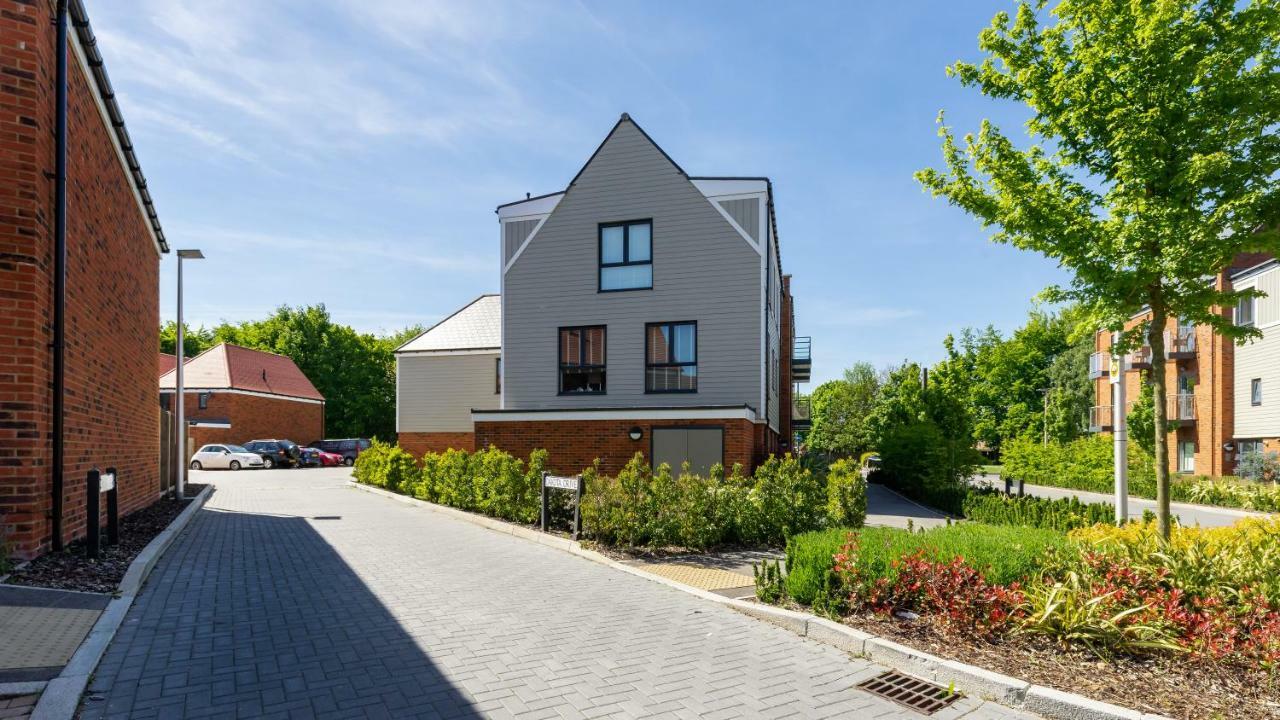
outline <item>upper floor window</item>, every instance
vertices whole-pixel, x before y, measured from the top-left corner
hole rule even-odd
[[[605,326],[601,326],[560,328],[559,333],[559,394],[604,394],[606,390]]]
[[[650,393],[697,392],[697,322],[679,322],[675,323],[651,323],[646,325],[646,379],[645,392]]]
[[[210,393],[206,392],[203,392],[198,394],[198,406],[200,410],[204,410],[208,408],[208,405]]]
[[[1251,380],[1251,405],[1258,406],[1262,404],[1262,382],[1260,378],[1255,378]]]
[[[1241,326],[1252,326],[1254,323],[1254,298],[1249,297],[1239,299],[1236,310],[1235,324]]]
[[[599,228],[599,292],[652,288],[652,222],[648,220],[601,224]]]

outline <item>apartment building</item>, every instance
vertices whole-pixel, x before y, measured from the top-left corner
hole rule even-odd
[[[625,113],[564,190],[498,206],[501,293],[475,312],[498,318],[499,332],[417,347],[418,339],[400,349],[398,383],[400,431],[410,444],[428,442],[418,431],[435,431],[442,442],[484,447],[491,444],[520,455],[547,448],[554,470],[577,472],[599,458],[606,472],[615,472],[638,450],[652,461],[704,471],[716,462],[750,468],[770,454],[789,450],[793,433],[793,383],[808,380],[809,352],[797,353],[789,278],[782,272],[772,185],[765,177],[702,177],[689,175]],[[454,384],[456,400],[422,390],[443,384],[451,372],[476,380]],[[456,411],[469,403],[469,423]]]
[[[1217,476],[1231,474],[1241,454],[1264,447],[1280,450],[1280,394],[1271,413],[1263,400],[1268,376],[1280,393],[1280,335],[1275,326],[1280,325],[1280,266],[1266,255],[1240,255],[1230,268],[1213,279],[1219,290],[1259,287],[1269,297],[1240,302],[1238,307],[1219,310],[1238,324],[1254,325],[1264,332],[1264,338],[1238,346],[1204,326],[1197,326],[1172,317],[1164,330],[1166,360],[1167,418],[1177,426],[1167,439],[1171,470],[1179,473]],[[1095,382],[1096,405],[1090,410],[1089,429],[1094,432],[1110,432],[1114,418],[1112,376],[1122,365],[1112,357],[1110,332],[1098,332],[1095,336],[1095,350],[1090,360],[1090,376]],[[1137,400],[1151,370],[1151,347],[1144,346],[1127,355],[1122,366],[1128,406]],[[1136,314],[1127,325],[1128,329],[1151,321],[1147,312]]]

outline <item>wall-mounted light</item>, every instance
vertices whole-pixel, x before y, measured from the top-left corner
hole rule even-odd
[[[1229,453],[1235,450],[1235,444],[1231,442],[1223,443],[1223,450]]]
[[[641,428],[637,426],[633,426],[628,432],[629,438],[633,441],[637,441],[641,439],[643,435],[643,432]]]

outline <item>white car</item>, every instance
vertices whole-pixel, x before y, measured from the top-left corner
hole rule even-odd
[[[194,470],[209,469],[222,469],[239,470],[243,468],[262,468],[264,464],[262,457],[238,445],[208,444],[198,450],[191,461],[190,468]]]

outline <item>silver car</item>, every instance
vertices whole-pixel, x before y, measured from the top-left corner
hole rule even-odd
[[[194,470],[209,469],[222,469],[239,470],[243,468],[262,468],[264,464],[262,457],[238,445],[222,444],[209,444],[201,447],[195,454],[190,464],[190,468]]]

